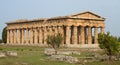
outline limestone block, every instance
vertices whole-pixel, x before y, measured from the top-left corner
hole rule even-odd
[[[5,53],[1,52],[0,53],[0,59],[2,57],[6,57]]]
[[[6,54],[8,56],[18,56],[17,52],[11,51],[7,51]]]

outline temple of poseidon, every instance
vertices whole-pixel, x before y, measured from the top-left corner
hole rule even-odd
[[[48,35],[52,35],[57,33],[61,33],[63,37],[63,40],[61,46],[70,47],[98,47],[98,33],[104,33],[105,23],[105,18],[102,17],[98,15],[88,11],[86,12],[81,13],[65,16],[61,16],[50,18],[45,18],[30,20],[22,19],[11,22],[6,23],[7,25],[7,44],[10,45],[34,45],[43,46],[47,46],[46,40],[47,36]]]

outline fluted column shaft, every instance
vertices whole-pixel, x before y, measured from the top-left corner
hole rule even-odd
[[[30,32],[30,44],[33,44],[33,29],[31,27]]]
[[[79,37],[79,42],[77,43],[81,44],[81,38],[82,40],[81,35],[81,28],[78,28],[78,37],[79,35],[78,39]]]
[[[103,35],[104,31],[104,27],[101,27],[101,32]]]
[[[18,36],[17,39],[17,43],[20,44],[20,29],[19,28],[17,32]]]
[[[68,26],[66,26],[66,44],[69,45],[70,43],[70,27]]]
[[[24,29],[21,30],[22,34],[21,32],[22,37],[22,41],[21,39],[22,44],[24,44]]]
[[[94,32],[94,43],[97,44],[98,44],[98,29],[99,28],[95,27]]]
[[[62,38],[62,45],[64,45],[64,38],[65,40],[64,35],[64,29],[62,25],[60,28],[60,31],[59,31],[62,36],[63,40]]]
[[[13,44],[14,38],[13,34],[13,30],[11,30],[11,38],[10,36],[11,40],[11,44]]]
[[[26,44],[28,44],[28,42],[29,36],[28,38],[29,31],[28,33],[29,29],[26,29]]]
[[[42,28],[44,29],[44,44],[46,44],[47,34],[46,27]]]
[[[50,27],[49,30],[49,35],[52,35],[53,33],[52,27]]]
[[[55,26],[55,30],[54,28],[55,32],[56,35],[58,32],[57,26]]]
[[[74,26],[73,29],[73,37],[72,35],[73,39],[73,44],[77,44],[77,26]]]
[[[12,42],[12,37],[11,39],[12,35],[12,31],[11,33],[12,30],[10,28],[10,45]]]
[[[91,27],[88,27],[88,44],[92,44],[92,32]]]
[[[39,43],[42,44],[42,38],[43,40],[42,32],[42,28],[39,28]]]
[[[85,34],[84,27],[81,27],[81,36],[80,34],[81,38],[81,44],[85,44]]]
[[[36,28],[33,30],[35,31],[34,34],[35,35],[34,38],[35,44],[38,44],[38,32]]]
[[[16,29],[14,29],[14,30],[13,33],[14,31],[13,37],[14,35],[14,43],[16,43]]]

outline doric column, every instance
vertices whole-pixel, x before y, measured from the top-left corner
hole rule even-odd
[[[68,26],[66,26],[66,44],[69,45],[70,43],[70,27]]]
[[[55,32],[56,35],[58,33],[58,29],[56,25],[54,28]]]
[[[44,44],[46,44],[47,34],[46,27],[42,28],[44,29]]]
[[[24,29],[21,29],[22,34],[21,32],[22,37],[20,38],[22,38],[21,41],[23,45],[24,43]]]
[[[78,31],[78,39],[79,37],[78,42],[80,45],[81,43],[81,28],[79,26]]]
[[[42,32],[42,28],[39,28],[39,43],[42,44],[42,38],[43,40]]]
[[[20,29],[18,29],[17,34],[18,38],[17,36],[17,43],[20,44]]]
[[[104,31],[104,27],[101,27],[101,32],[103,35]]]
[[[7,29],[7,44],[11,43],[10,42],[10,31],[11,30]]]
[[[59,31],[62,36],[63,40],[62,38],[62,45],[64,45],[64,38],[65,40],[64,35],[64,30],[63,26],[61,26]]]
[[[95,27],[94,32],[94,44],[98,44],[98,29],[99,28]]]
[[[26,44],[28,44],[28,43],[29,35],[28,37],[29,33],[29,29],[27,27],[26,32]]]
[[[33,29],[31,27],[30,32],[30,44],[33,44]]]
[[[14,35],[13,33],[14,39],[14,43],[16,43],[16,29],[14,29],[13,31]]]
[[[11,40],[11,44],[15,43],[13,42],[14,38],[13,34],[13,30],[11,30],[11,38],[10,36]]]
[[[34,30],[35,31],[34,34],[34,38],[35,44],[38,44],[38,32],[36,27]]]
[[[10,28],[10,45],[12,42],[12,37],[11,39],[12,35],[12,31],[11,33],[12,30]]]
[[[52,27],[49,27],[49,35],[50,35],[54,34],[52,32]]]
[[[73,39],[72,41],[74,41],[71,43],[76,44],[77,44],[77,26],[74,26],[73,29],[73,37],[72,35]]]
[[[86,43],[91,44],[92,44],[92,32],[91,27],[88,27],[88,42]]]
[[[81,32],[80,30],[81,34],[80,37],[81,35],[81,44],[85,44],[85,30],[84,29],[86,28],[82,27],[81,28]]]

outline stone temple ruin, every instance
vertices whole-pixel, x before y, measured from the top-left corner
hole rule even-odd
[[[12,22],[5,23],[7,24],[7,44],[12,45],[34,45],[45,46],[47,45],[46,41],[47,35],[53,35],[51,34],[61,33],[64,39],[63,40],[61,46],[70,47],[93,47],[91,48],[96,47],[94,48],[98,47],[98,33],[104,33],[105,23],[105,18],[102,17],[98,15],[88,11],[86,12],[80,13],[67,16],[61,16],[50,18],[39,19],[31,20],[27,20],[23,19]]]

